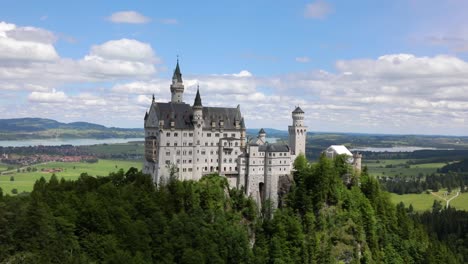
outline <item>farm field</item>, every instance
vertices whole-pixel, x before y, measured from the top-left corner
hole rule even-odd
[[[368,167],[368,170],[371,175],[378,177],[386,176],[390,177],[401,176],[417,176],[420,174],[426,175],[427,174],[437,173],[437,169],[439,169],[446,165],[446,163],[433,163],[415,164],[407,165],[408,159],[393,159],[391,160],[373,160],[363,161],[363,165]]]
[[[67,163],[61,162],[53,162],[44,164],[29,166],[32,168],[37,168],[37,171],[14,173],[6,175],[0,175],[0,186],[3,190],[4,194],[11,194],[11,190],[15,188],[18,190],[18,194],[25,191],[30,192],[33,188],[35,181],[43,177],[48,181],[53,173],[55,173],[60,181],[61,177],[67,180],[77,179],[81,173],[87,173],[92,176],[106,176],[111,172],[115,172],[121,169],[127,171],[130,167],[134,167],[140,169],[141,165],[140,161],[105,160],[101,159],[96,163],[74,162]],[[55,172],[49,172],[41,171],[42,169],[49,170],[58,170]],[[10,181],[11,177],[14,177],[14,181]]]
[[[424,193],[418,194],[408,194],[400,195],[391,193],[391,199],[393,203],[397,204],[403,202],[407,208],[412,203],[414,210],[418,211],[422,211],[431,210],[434,200],[441,201],[444,208],[447,202],[443,199],[442,199],[431,194]],[[468,193],[460,193],[459,196],[450,201],[450,207],[456,208],[460,210],[464,210],[468,211]],[[440,191],[435,194],[444,197],[443,195],[444,191]],[[453,192],[448,198],[455,196],[456,192]]]

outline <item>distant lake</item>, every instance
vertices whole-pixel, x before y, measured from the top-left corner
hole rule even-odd
[[[96,139],[92,139],[88,138],[78,139],[53,138],[55,139],[39,139],[17,140],[0,140],[0,146],[5,147],[22,147],[43,145],[44,146],[52,146],[69,145],[80,146],[85,145],[106,144],[127,143],[133,141],[143,141],[145,138],[118,138]]]
[[[396,146],[394,147],[370,147],[354,148],[350,150],[353,151],[359,151],[378,152],[412,152],[420,150],[437,150],[437,148],[422,147],[408,146]]]

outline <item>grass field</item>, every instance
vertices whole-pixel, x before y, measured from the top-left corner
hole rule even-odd
[[[420,194],[408,194],[400,195],[391,193],[391,200],[396,204],[403,202],[407,208],[412,203],[414,210],[418,211],[422,211],[431,210],[434,200],[441,201],[443,206],[446,206],[446,201],[435,196],[431,194],[422,193]],[[459,209],[468,211],[468,193],[460,193],[459,196],[450,201],[450,206]],[[439,191],[437,194],[443,197],[443,191]],[[456,194],[455,192],[448,196],[448,198],[452,197]]]
[[[93,176],[106,176],[111,172],[115,172],[122,168],[125,172],[131,167],[141,168],[141,161],[130,161],[108,160],[100,160],[96,163],[72,162],[70,163],[56,162],[40,165],[30,166],[37,168],[37,172],[27,172],[15,173],[7,175],[0,175],[0,186],[5,194],[7,193],[11,194],[11,189],[16,188],[20,192],[26,191],[27,192],[31,191],[36,180],[43,177],[48,181],[53,173],[41,172],[41,169],[60,169],[63,171],[55,173],[60,180],[61,178],[68,179],[77,179],[81,173],[87,173]],[[10,176],[14,176],[14,181],[10,181]]]
[[[378,164],[375,160],[364,161],[363,165],[367,166],[370,174],[374,176],[388,176],[392,177],[399,176],[417,176],[422,173],[424,175],[428,174],[437,173],[437,170],[447,164],[445,163],[434,163],[416,164],[408,166],[407,163],[408,159],[394,159],[392,160],[379,160]]]

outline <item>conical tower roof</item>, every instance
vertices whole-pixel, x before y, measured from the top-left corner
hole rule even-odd
[[[179,60],[177,60],[176,68],[175,68],[173,76],[173,80],[176,79],[177,79],[178,82],[182,82],[182,76],[179,65]]]
[[[202,103],[201,98],[199,91],[199,89],[197,86],[197,93],[194,101],[194,105],[192,106],[197,107],[202,107]]]

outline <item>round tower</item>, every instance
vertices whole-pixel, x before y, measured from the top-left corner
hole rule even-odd
[[[193,113],[192,122],[194,127],[193,146],[193,179],[196,180],[200,179],[202,175],[202,166],[199,164],[199,160],[204,160],[199,157],[200,152],[200,148],[202,143],[203,117],[203,108],[200,93],[197,87],[197,92],[192,109],[193,109]]]
[[[258,139],[259,139],[264,143],[266,143],[266,133],[264,129],[262,127],[258,134]]]
[[[292,126],[289,126],[288,133],[289,131],[289,146],[291,150],[291,155],[296,156],[300,154],[306,154],[305,149],[306,140],[307,128],[304,124],[304,111],[300,107],[296,107],[296,109],[292,112],[292,116],[293,122]]]

